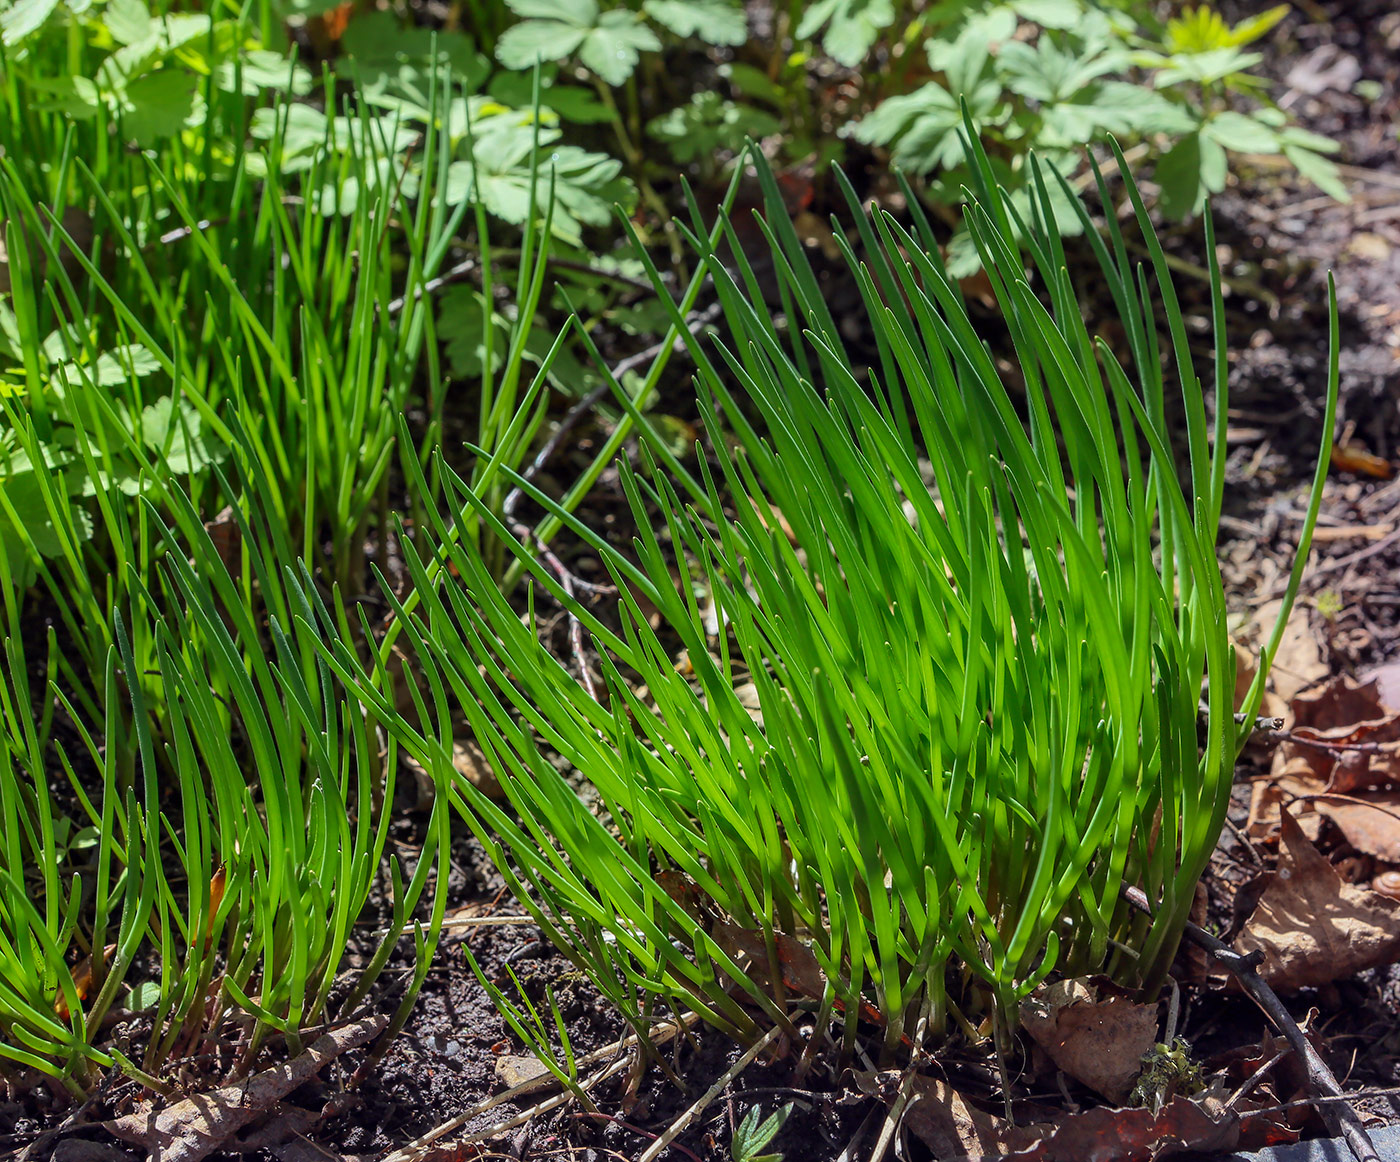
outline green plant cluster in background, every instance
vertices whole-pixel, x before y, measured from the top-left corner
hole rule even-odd
[[[653,106],[659,83],[650,55],[663,49],[663,37],[701,42],[715,50],[734,96],[708,89],[645,122],[646,134],[667,146],[674,160],[714,177],[717,156],[736,154],[746,137],[775,137],[785,157],[800,161],[804,150],[831,158],[844,136],[889,150],[897,165],[930,179],[929,193],[937,203],[957,204],[969,172],[959,136],[960,102],[966,100],[987,137],[992,163],[1025,212],[1029,204],[1027,157],[1031,151],[1072,178],[1082,169],[1082,146],[1107,135],[1149,143],[1160,156],[1155,172],[1163,212],[1173,219],[1199,213],[1207,195],[1224,189],[1228,153],[1283,156],[1327,193],[1346,198],[1332,161],[1336,143],[1295,127],[1268,99],[1265,82],[1251,71],[1263,58],[1246,48],[1270,31],[1288,10],[1280,5],[1230,27],[1210,6],[1189,7],[1162,23],[1151,4],[1064,0],[950,0],[921,6],[902,0],[822,0],[785,6],[779,17],[779,41],[763,50],[747,43],[743,8],[723,0],[681,5],[651,0],[639,7],[601,5],[595,0],[507,0],[520,19],[496,41],[496,58],[506,68],[523,69],[538,61],[563,68],[548,98],[573,107],[580,120],[612,120],[634,172],[641,178],[639,145],[606,89],[624,87],[629,107]],[[851,71],[851,96],[839,107],[822,108],[812,95],[818,51]],[[951,258],[955,275],[975,268],[975,249],[964,231]],[[1077,217],[1056,186],[1052,193],[1062,230],[1077,231]],[[600,109],[583,87],[560,88],[571,75],[592,81],[605,102]]]

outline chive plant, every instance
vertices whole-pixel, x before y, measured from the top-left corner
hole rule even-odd
[[[54,804],[47,736],[54,700],[33,698],[20,626],[11,622],[4,644],[5,665],[0,681],[0,1073],[5,1062],[55,1077],[80,1097],[91,1070],[113,1065],[112,1056],[93,1045],[93,1033],[114,1003],[131,962],[141,946],[152,901],[143,872],[154,847],[141,825],[152,806],[151,787],[122,789],[115,752],[95,756],[92,779],[82,779],[74,769],[87,756],[56,753],[83,811],[77,819],[67,818]],[[108,664],[105,678],[108,691],[117,698],[116,665]],[[46,644],[50,662],[56,650],[52,630]]]
[[[1040,169],[1028,219],[1019,215],[974,138],[975,180],[966,211],[1026,388],[1006,386],[912,197],[913,227],[849,198],[864,258],[837,228],[879,355],[869,368],[850,356],[762,156],[749,155],[766,195],[760,222],[786,311],[775,317],[728,219],[720,219],[731,259],[706,238],[693,205],[691,242],[724,307],[728,340],[690,339],[710,455],[691,470],[659,440],[643,444],[643,470],[619,466],[637,532],[634,560],[556,506],[551,511],[602,556],[618,585],[617,620],[598,618],[520,546],[520,566],[590,630],[607,696],[592,700],[470,553],[448,546],[460,582],[410,552],[418,608],[401,614],[434,715],[413,723],[393,712],[347,642],[320,653],[378,712],[411,754],[442,764],[451,714],[463,715],[510,799],[507,809],[459,778],[451,794],[527,910],[640,1030],[657,1005],[691,1009],[741,1039],[805,1003],[853,1049],[860,1017],[882,1026],[885,1052],[989,1013],[1004,1040],[1022,998],[1049,974],[1107,971],[1150,992],[1162,982],[1225,816],[1235,759],[1249,729],[1235,722],[1235,664],[1214,548],[1225,483],[1226,362],[1219,271],[1213,267],[1215,436],[1163,252],[1121,155],[1117,157],[1151,263],[1135,267],[1101,177],[1108,238],[1087,230],[1126,337],[1120,350],[1088,332]],[[1321,496],[1338,388],[1336,295],[1320,464],[1280,625],[1295,596]],[[464,513],[495,520],[467,480],[443,471]],[[1124,906],[1124,887],[1141,886],[1155,907],[1150,920]],[[1257,707],[1276,634],[1244,705],[1247,723]],[[1172,416],[1184,416],[1186,473],[1179,477]],[[576,772],[597,791],[590,808],[561,770]],[[548,497],[517,480],[547,510]]]
[[[390,1036],[404,1021],[430,964],[445,906],[446,877],[439,875],[450,810],[444,764],[429,769],[437,794],[411,875],[387,849],[398,750],[371,709],[338,681],[307,639],[301,584],[315,587],[311,574],[289,554],[264,494],[270,483],[254,474],[231,481],[216,472],[239,531],[241,570],[233,568],[184,491],[150,476],[151,494],[140,501],[157,543],[158,587],[132,575],[128,583],[145,598],[116,612],[101,698],[105,717],[90,724],[56,684],[32,699],[17,620],[9,622],[7,676],[0,689],[0,1057],[50,1073],[81,1095],[94,1067],[119,1064],[141,1079],[160,1074],[167,1059],[238,1019],[252,1024],[236,1069],[247,1069],[268,1032],[279,1032],[295,1049],[302,1029],[359,1006],[383,971],[406,925],[430,896],[427,923],[414,923],[415,969],[398,999]],[[138,1066],[94,1039],[124,985],[135,984],[154,1022]],[[392,918],[354,974],[343,971],[347,948],[375,885],[382,887]],[[56,700],[77,725],[84,753],[72,756],[44,740]],[[71,822],[55,809],[48,783],[55,751],[81,813]],[[335,594],[315,606],[348,632],[349,616]],[[151,977],[131,981],[132,961],[145,947],[155,953]],[[64,823],[83,826],[92,842],[64,845],[59,832]],[[151,673],[142,672],[131,643],[138,637],[151,643]],[[240,587],[250,581],[267,599],[262,607],[249,606]],[[245,442],[234,462],[258,467]],[[153,687],[162,694],[158,713],[146,691]]]

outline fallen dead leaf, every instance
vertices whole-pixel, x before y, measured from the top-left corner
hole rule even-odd
[[[1350,841],[1361,850],[1374,854],[1400,848],[1400,821],[1384,813],[1391,808],[1382,796],[1357,793],[1400,781],[1400,715],[1381,699],[1382,675],[1374,674],[1363,682],[1341,675],[1294,697],[1289,706],[1294,728],[1275,751],[1270,780],[1255,782],[1246,830],[1254,838],[1266,838],[1278,824],[1280,806],[1299,798],[1306,800],[1299,813],[1299,822],[1315,841],[1322,818],[1333,818],[1349,837],[1354,830],[1364,842]],[[1381,807],[1379,811],[1359,805],[1373,800]],[[1375,817],[1362,821],[1363,812]],[[1393,835],[1383,834],[1394,824]]]
[[[1020,1006],[1021,1024],[1060,1070],[1117,1104],[1127,1099],[1146,1054],[1157,1040],[1158,1019],[1156,1006],[1137,1003],[1108,987],[1107,982],[1091,978],[1066,980],[1043,986]]]
[[[789,935],[778,932],[775,936],[775,948],[783,986],[788,990],[810,998],[819,998],[825,993],[826,979],[815,956],[805,944]],[[746,973],[759,987],[771,988],[768,954],[763,934],[759,930],[744,928],[728,922],[720,921],[714,924],[712,934],[716,942]]]
[[[75,992],[80,1001],[86,1000],[94,980],[94,968],[91,955],[84,958],[73,967],[71,975]],[[56,995],[54,1003],[55,1014],[62,1020],[69,1020],[70,1013],[67,996],[61,988]],[[110,962],[117,950],[117,944],[109,944],[104,947],[103,956],[103,964]]]
[[[1386,238],[1374,232],[1361,231],[1353,234],[1347,246],[1347,252],[1365,261],[1382,262],[1389,258],[1392,247]]]
[[[1259,949],[1266,956],[1258,971],[1277,992],[1293,992],[1304,987],[1316,987],[1395,960],[1400,953],[1400,903],[1367,889],[1345,883],[1304,834],[1292,815],[1285,811],[1281,817],[1279,866],[1235,946],[1245,955]]]
[[[119,1139],[144,1147],[152,1157],[165,1162],[197,1162],[220,1148],[252,1121],[275,1110],[280,1100],[313,1077],[333,1059],[370,1041],[389,1024],[389,1016],[375,1015],[324,1033],[294,1059],[213,1091],[184,1097],[162,1108],[136,1113],[101,1123],[106,1130]]]
[[[1387,862],[1400,864],[1400,791],[1371,791],[1359,796],[1329,796],[1316,801],[1315,806],[1318,813],[1330,818],[1353,848]]]
[[[943,1081],[922,1076],[916,1080],[903,1125],[927,1145],[941,1162],[1149,1162],[1178,1153],[1248,1149],[1297,1140],[1298,1134],[1269,1115],[1257,1116],[1248,1100],[1232,1111],[1217,1094],[1195,1099],[1178,1096],[1159,1110],[1101,1107],[1063,1115],[1056,1122],[1015,1126],[972,1105]]]
[[[1329,669],[1323,658],[1321,643],[1309,624],[1309,611],[1304,605],[1294,605],[1269,673],[1269,680],[1275,693],[1286,702],[1291,702],[1297,694],[1327,677]],[[1254,617],[1254,632],[1260,642],[1266,642],[1282,609],[1282,600],[1276,600],[1261,606]]]
[[[935,1078],[921,1076],[915,1080],[904,1118],[904,1126],[926,1144],[940,1161],[956,1159],[1001,1159],[1036,1142],[1048,1127],[1015,1126],[970,1104],[948,1084]]]
[[[1374,683],[1378,700],[1382,707],[1389,713],[1400,713],[1400,663],[1393,662],[1375,668],[1367,672],[1363,678],[1363,683]]]

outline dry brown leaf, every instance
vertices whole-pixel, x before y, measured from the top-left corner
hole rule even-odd
[[[1300,822],[1314,840],[1322,818],[1352,814],[1367,809],[1348,806],[1334,795],[1355,795],[1370,788],[1400,781],[1400,715],[1381,700],[1382,675],[1374,674],[1364,681],[1339,676],[1294,697],[1289,707],[1294,724],[1290,737],[1279,744],[1273,759],[1271,780],[1255,783],[1246,831],[1254,838],[1265,838],[1278,824],[1280,806],[1301,797],[1328,795],[1302,804]],[[1370,827],[1381,827],[1385,816],[1375,811]]]
[[[1354,443],[1333,446],[1331,465],[1338,471],[1361,475],[1377,479],[1388,480],[1395,475],[1395,467],[1391,462],[1371,452],[1362,445]],[[1390,249],[1383,239],[1382,244],[1386,245],[1388,255]],[[1369,235],[1357,235],[1358,240]]]
[[[1393,662],[1372,669],[1364,675],[1363,682],[1374,683],[1378,701],[1387,713],[1400,713],[1400,663]]]
[[[819,998],[825,993],[826,979],[815,956],[807,946],[789,934],[776,933],[775,948],[783,986],[788,990],[810,998]],[[742,927],[721,920],[714,925],[712,934],[716,942],[746,973],[753,982],[763,988],[772,988],[767,948],[762,931]]]
[[[71,973],[74,989],[79,1000],[86,1000],[94,979],[94,970],[91,955],[79,961],[73,968]],[[68,1020],[70,1013],[67,997],[63,990],[59,989],[54,1000],[54,1011],[61,1020]],[[104,947],[103,958],[104,964],[110,962],[117,950],[117,944],[109,944]]]
[[[1244,831],[1250,838],[1260,840],[1276,838],[1282,809],[1286,804],[1310,841],[1319,841],[1324,818],[1315,811],[1319,801],[1314,798],[1295,803],[1298,798],[1316,795],[1323,791],[1325,784],[1308,774],[1298,775],[1285,773],[1268,780],[1258,780],[1252,786],[1250,810]]]
[[[1252,1149],[1271,1144],[1296,1141],[1298,1135],[1266,1117],[1240,1117],[1217,1097],[1193,1098],[1178,1096],[1156,1113],[1146,1108],[1116,1109],[1102,1107],[1068,1115],[1035,1146],[1006,1156],[1008,1162],[1149,1162],[1181,1153],[1223,1152],[1239,1148]]]
[[[1117,1109],[1101,1107],[1061,1116],[1055,1123],[1014,1126],[969,1104],[946,1083],[932,1078],[918,1077],[903,1125],[928,1145],[940,1162],[1150,1162],[1179,1153],[1247,1149],[1297,1140],[1298,1134],[1270,1117],[1251,1116],[1252,1102],[1243,1102],[1238,1113],[1227,1108],[1217,1095],[1195,1099],[1179,1096],[1156,1112],[1146,1108]]]
[[[1118,993],[1109,991],[1105,983],[1091,978],[1067,980],[1041,987],[1020,1006],[1021,1024],[1060,1070],[1117,1104],[1125,1101],[1141,1068],[1142,1058],[1157,1040],[1158,1020],[1156,1006],[1139,1004]]]
[[[1048,1127],[1014,1126],[969,1104],[950,1086],[939,1079],[921,1076],[914,1081],[910,1104],[906,1108],[904,1126],[926,1144],[940,1161],[958,1159],[999,1159],[1008,1157],[1012,1151],[1032,1145]]]
[[[1259,972],[1277,992],[1292,992],[1304,987],[1319,986],[1394,960],[1400,953],[1400,903],[1361,887],[1346,884],[1302,832],[1296,820],[1287,811],[1281,816],[1279,866],[1235,946],[1242,954],[1260,950],[1266,955]]]
[[[1358,796],[1321,798],[1315,804],[1317,812],[1331,819],[1354,849],[1390,863],[1400,863],[1400,791],[1372,791]]]
[[[1329,669],[1323,658],[1321,642],[1309,625],[1309,610],[1301,605],[1294,605],[1276,655],[1270,668],[1269,679],[1275,693],[1286,702],[1292,701],[1297,694],[1327,677]],[[1282,609],[1282,601],[1278,600],[1261,605],[1254,618],[1255,634],[1262,643],[1266,641]]]

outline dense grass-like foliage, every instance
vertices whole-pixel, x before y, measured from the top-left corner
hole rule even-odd
[[[404,620],[438,724],[462,713],[509,795],[509,812],[462,781],[453,790],[474,829],[541,926],[638,1025],[657,1003],[695,1009],[736,1036],[753,1037],[758,1022],[789,1024],[794,999],[818,1007],[820,1029],[841,1012],[849,1050],[861,1016],[883,1024],[886,1048],[945,1029],[951,1016],[990,1009],[1005,1032],[1020,1000],[1050,972],[1109,971],[1151,990],[1162,981],[1224,818],[1235,759],[1249,729],[1235,722],[1235,662],[1214,546],[1224,484],[1225,362],[1216,271],[1215,441],[1165,260],[1133,182],[1126,186],[1153,263],[1135,269],[1113,212],[1097,257],[1127,337],[1123,352],[1087,333],[1043,180],[1029,221],[1020,220],[974,140],[970,222],[1025,379],[1024,395],[1003,383],[921,218],[910,231],[885,212],[857,213],[864,258],[848,250],[880,356],[868,369],[851,359],[762,158],[751,156],[768,198],[762,227],[787,311],[775,316],[730,225],[733,266],[697,230],[690,236],[724,306],[728,339],[690,339],[709,437],[697,475],[659,441],[646,445],[667,470],[621,468],[637,531],[635,564],[578,521],[559,514],[604,557],[618,585],[620,629],[606,625],[521,549],[522,562],[594,635],[607,692],[596,702],[538,640],[471,553],[452,551],[460,583],[410,560],[420,606]],[[1322,458],[1287,606],[1296,588],[1318,504],[1337,392],[1336,311]],[[379,707],[408,751],[441,761],[443,740]],[[1187,476],[1179,478],[1167,396],[1174,379],[1186,431]],[[345,646],[325,656],[369,700],[375,692]],[[1148,921],[1120,899],[1125,885],[1142,886],[1156,911]],[[465,511],[493,519],[465,482],[446,475]],[[561,767],[596,789],[597,807],[586,805]],[[1268,657],[1243,708],[1256,709]],[[1025,268],[1016,239],[1028,239],[1034,271]]]

